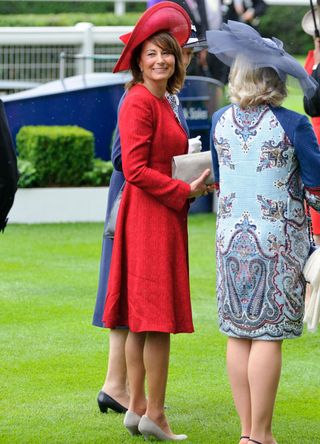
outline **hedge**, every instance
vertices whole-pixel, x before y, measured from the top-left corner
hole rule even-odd
[[[77,126],[25,126],[20,129],[16,137],[17,147],[20,159],[28,161],[36,168],[37,181],[39,186],[76,186],[81,184],[86,171],[92,170],[94,155],[94,138],[93,133]]]
[[[71,2],[67,1],[66,2],[60,1],[26,1],[22,0],[20,1],[0,1],[0,14],[45,14],[68,13],[74,13],[83,12],[87,13],[110,12],[114,11],[114,2],[96,2],[88,0],[88,1]],[[146,5],[142,3],[133,4],[128,3],[126,7],[128,11],[143,11]]]
[[[117,16],[112,13],[94,13],[88,14],[79,12],[70,14],[66,13],[41,15],[42,14],[6,15],[0,15],[0,26],[2,27],[27,26],[72,26],[80,22],[90,22],[97,26],[125,26],[134,25],[142,13],[128,13],[122,16]]]
[[[283,41],[285,49],[291,54],[300,55],[306,55],[307,51],[313,47],[313,42],[312,37],[308,35],[302,30],[301,23],[303,16],[310,8],[302,6],[269,6],[265,15],[261,17],[259,30],[263,36],[268,37],[274,36]]]

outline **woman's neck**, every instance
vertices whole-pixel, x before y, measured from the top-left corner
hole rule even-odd
[[[165,94],[167,86],[167,82],[166,80],[164,81],[158,82],[160,81],[155,81],[145,80],[147,81],[143,81],[142,83],[153,95],[159,98],[162,98]]]

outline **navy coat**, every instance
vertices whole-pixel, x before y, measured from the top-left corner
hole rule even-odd
[[[0,99],[0,231],[3,231],[7,222],[7,216],[13,204],[15,193],[17,189],[18,177],[17,163],[16,156],[11,135],[9,128],[7,119],[2,101]]]

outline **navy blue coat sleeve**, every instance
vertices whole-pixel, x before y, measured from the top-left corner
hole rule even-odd
[[[122,171],[122,161],[121,152],[120,135],[119,133],[118,122],[115,131],[114,139],[111,151],[111,160],[115,169],[118,171]],[[119,102],[117,114],[118,116],[120,108],[127,93],[125,90],[125,92],[122,96]]]
[[[188,126],[187,121],[184,114],[182,105],[180,100],[179,99],[178,112],[181,124],[183,127],[186,133],[187,133],[188,139],[190,138],[190,134]]]
[[[15,193],[17,189],[18,177],[17,163],[16,156],[9,127],[6,116],[4,106],[0,99],[0,231],[3,231],[6,225],[7,220],[7,216],[13,204]]]
[[[278,108],[273,108],[273,112],[277,117],[294,147],[297,158],[299,163],[301,179],[305,188],[305,197],[308,204],[318,211],[320,211],[320,198],[319,194],[320,190],[320,151],[316,136],[312,127],[307,117],[298,113],[280,107]]]
[[[210,148],[212,156],[213,168],[214,171],[215,183],[219,183],[220,178],[219,171],[219,165],[218,154],[215,147],[215,129],[218,122],[220,118],[224,113],[231,105],[227,105],[227,106],[222,108],[213,114],[212,119],[212,121],[210,133]]]
[[[304,185],[309,188],[318,188],[320,191],[320,151],[316,136],[312,127],[306,116],[302,116],[298,126],[295,131],[294,136],[293,143],[295,147],[295,151],[300,164],[301,176]]]
[[[319,117],[320,115],[320,86],[319,86],[316,91],[313,97],[309,99],[305,97],[304,98],[304,109],[306,113],[312,117]],[[320,63],[317,68],[317,69],[312,72],[312,76],[319,84],[320,82]]]

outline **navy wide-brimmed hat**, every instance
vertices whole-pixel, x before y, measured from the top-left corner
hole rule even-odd
[[[252,65],[253,69],[268,67],[273,68],[277,73],[282,81],[286,81],[287,74],[297,79],[306,97],[311,98],[314,94],[318,86],[318,84],[295,59],[284,50],[282,42],[274,37],[272,39],[264,38],[254,29],[250,26],[240,22],[230,21],[223,25],[221,30],[212,30],[206,32],[208,51],[216,55],[226,65],[231,66],[236,57],[241,55]]]
[[[204,39],[199,39],[197,33],[197,31],[195,25],[192,25],[191,28],[191,33],[190,37],[185,45],[183,45],[183,48],[191,48],[195,51],[193,52],[198,52],[202,50],[207,48],[207,41]]]

